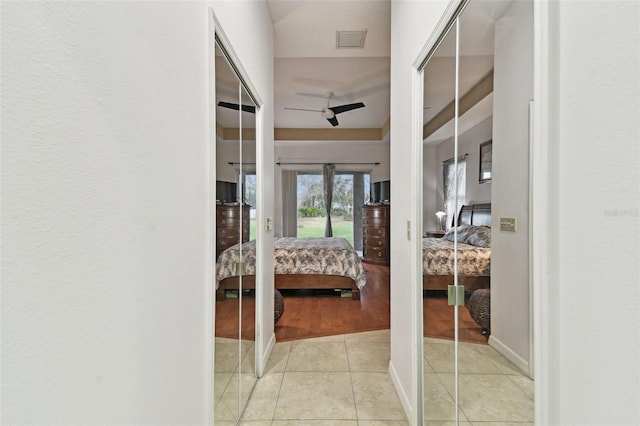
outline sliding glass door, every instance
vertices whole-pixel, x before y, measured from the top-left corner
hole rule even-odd
[[[331,209],[332,236],[344,238],[352,244],[357,250],[361,249],[362,239],[362,221],[354,218],[361,218],[362,205],[369,199],[369,173],[359,172],[336,172],[333,181],[333,189]],[[325,236],[326,208],[323,177],[322,173],[304,172],[297,172],[297,232],[296,236],[301,238]]]

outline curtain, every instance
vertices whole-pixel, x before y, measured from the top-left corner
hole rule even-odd
[[[333,235],[332,231],[331,218],[330,214],[332,205],[333,191],[335,171],[335,164],[324,164],[323,169],[323,188],[325,205],[326,217],[325,233],[325,237],[332,237]]]
[[[444,199],[446,216],[446,230],[450,229],[453,219],[465,201],[466,185],[466,156],[458,158],[457,171],[455,166],[454,159],[447,160],[443,164]]]
[[[297,237],[297,171],[282,170],[281,174],[282,178],[282,237]]]
[[[365,203],[364,178],[364,173],[360,172],[353,172],[353,223],[354,249],[358,251],[362,251],[363,243],[362,214],[362,207]]]

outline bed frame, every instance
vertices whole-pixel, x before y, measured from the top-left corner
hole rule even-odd
[[[461,209],[458,215],[458,225],[482,225],[491,226],[491,203],[481,203],[483,204],[464,205]],[[423,275],[423,290],[447,290],[449,285],[453,285],[453,275]],[[490,287],[490,275],[483,275],[481,276],[459,276],[458,284],[463,285],[466,291],[472,291],[478,289]]]
[[[332,275],[308,274],[274,274],[275,289],[332,289],[348,290],[352,292],[352,300],[360,300],[360,290],[356,285],[354,280],[349,277]],[[225,299],[225,290],[239,290],[239,278],[235,276],[226,278],[220,282],[217,292],[217,300]],[[248,290],[255,289],[255,275],[247,275],[243,277],[242,288]]]

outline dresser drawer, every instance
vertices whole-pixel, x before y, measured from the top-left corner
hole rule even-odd
[[[370,226],[377,227],[382,227],[386,226],[387,220],[386,222],[386,218],[376,218],[366,217],[364,218],[363,219],[363,226],[366,227],[372,227]]]
[[[224,250],[238,243],[239,241],[239,237],[237,234],[233,236],[223,237],[225,236],[218,236],[217,240],[217,244],[216,244],[218,251]]]
[[[386,249],[383,247],[366,247],[366,245],[363,249],[363,258],[366,260],[371,260],[375,261],[386,262]]]
[[[240,208],[236,206],[237,207],[221,207],[217,209],[216,214],[218,221],[222,218],[233,218],[240,219],[241,214],[240,213]],[[243,207],[243,216],[248,217],[249,213],[249,207]]]
[[[386,228],[384,227],[364,227],[363,230],[363,236],[368,237],[366,236],[371,236],[386,237]]]
[[[231,239],[234,238],[239,241],[240,235],[240,229],[239,225],[234,227],[230,227],[220,228],[220,226],[217,230],[217,235],[218,239],[223,238]]]
[[[365,236],[364,239],[363,243],[364,247],[374,248],[379,247],[384,247],[386,243],[386,239],[381,237],[379,237]]]
[[[223,227],[230,228],[239,228],[241,222],[240,218],[233,218],[219,217],[217,220],[217,228]],[[250,222],[248,218],[244,218],[242,221],[243,227],[248,228]]]
[[[366,218],[386,218],[387,214],[387,208],[383,207],[371,207],[363,209],[363,217]]]

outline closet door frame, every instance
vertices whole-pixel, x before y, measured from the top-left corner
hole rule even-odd
[[[215,314],[216,220],[215,184],[217,174],[216,161],[216,121],[215,52],[217,44],[224,50],[240,82],[256,106],[255,116],[256,178],[260,183],[263,179],[264,167],[261,154],[264,145],[263,116],[263,102],[242,64],[230,41],[216,17],[212,7],[207,8],[208,21],[208,38],[207,42],[209,71],[208,116],[209,140],[207,152],[208,186],[207,198],[208,232],[207,252],[209,261],[206,266],[207,287],[206,316],[206,353],[209,379],[205,383],[205,396],[207,400],[206,424],[214,424],[214,398]],[[264,274],[264,262],[263,249],[266,235],[265,223],[264,202],[260,184],[256,189],[256,223],[257,229],[255,287],[255,359],[254,363],[256,380],[262,376],[266,361],[262,350],[263,346],[264,326],[260,320],[263,316],[265,293],[261,279]],[[244,407],[239,407],[241,416]]]

